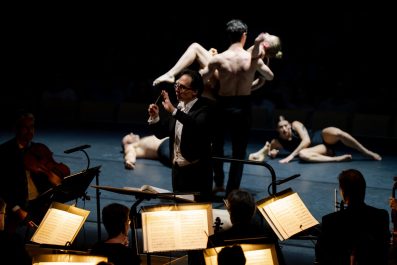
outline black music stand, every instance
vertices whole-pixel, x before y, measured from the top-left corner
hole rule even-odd
[[[86,195],[86,191],[89,186],[94,178],[99,174],[101,166],[96,166],[65,177],[60,185],[53,188],[54,190],[53,200],[58,202],[63,203],[73,200],[77,200],[79,198],[88,199],[90,198]]]
[[[87,152],[84,150],[91,147],[91,146],[86,144],[84,145],[78,146],[64,151],[64,153],[68,154],[80,151],[84,154],[87,160],[87,166],[85,171],[90,171],[90,159]],[[97,231],[98,241],[102,240],[101,239],[101,224],[100,205],[100,193],[98,189],[96,191],[97,215]],[[95,167],[91,169],[97,168],[98,168],[98,169],[95,175],[96,185],[100,185],[99,184],[99,167]],[[91,183],[88,183],[87,188],[88,186]]]
[[[137,237],[136,232],[138,221],[139,221],[137,208],[140,203],[145,200],[158,199],[164,199],[171,200],[177,202],[193,202],[184,198],[178,197],[176,196],[181,195],[188,195],[186,194],[198,195],[198,193],[155,193],[147,191],[141,191],[136,189],[120,188],[106,186],[90,185],[98,190],[104,190],[120,194],[130,195],[135,196],[136,200],[133,204],[130,209],[130,216],[131,224],[130,224],[132,232],[131,235],[131,241],[132,246],[136,251],[139,255]],[[151,265],[151,260],[149,252],[147,255],[147,264]]]
[[[63,179],[60,185],[51,188],[41,194],[35,201],[55,201],[60,203],[64,203],[81,198],[85,199],[89,199],[89,197],[86,193],[86,191],[89,186],[94,178],[98,179],[99,172],[101,166],[96,166],[79,172],[68,176]],[[98,231],[98,238],[100,241],[101,235],[101,230],[100,213],[97,215]],[[100,212],[100,198],[97,195],[97,211]]]

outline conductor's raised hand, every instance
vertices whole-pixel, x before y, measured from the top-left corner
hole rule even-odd
[[[162,102],[164,109],[168,112],[172,113],[175,109],[175,108],[171,102],[169,98],[168,92],[164,91],[162,93],[163,98],[163,102]]]

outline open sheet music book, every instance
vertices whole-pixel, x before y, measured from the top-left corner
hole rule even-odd
[[[90,212],[86,210],[82,209],[69,205],[53,202],[47,212],[34,234],[30,240],[35,243],[44,244],[66,246],[72,243],[83,225]]]
[[[163,194],[172,193],[171,191],[164,189],[156,187],[149,185],[144,185],[139,188],[133,187],[125,187],[123,188],[127,190],[131,190],[138,191],[148,193],[160,194],[165,193]],[[176,197],[183,200],[187,202],[194,202],[194,195],[188,194],[186,195],[175,195],[175,197]]]
[[[212,203],[187,203],[185,204],[180,204],[153,206],[143,207],[141,212],[142,222],[143,251],[147,253],[185,250],[204,249],[207,247],[208,235],[213,234],[212,219]]]
[[[259,210],[277,235],[281,241],[289,238],[294,235],[320,223],[313,217],[297,193],[292,191],[292,189],[288,189],[275,195],[261,200],[256,203]]]
[[[246,260],[246,265],[279,265],[278,260],[274,244],[240,244],[244,252]],[[217,265],[217,254],[221,251],[224,246],[220,247],[204,249],[204,257],[206,265]]]

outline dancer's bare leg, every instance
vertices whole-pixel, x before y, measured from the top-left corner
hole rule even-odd
[[[198,43],[192,43],[185,52],[180,58],[174,66],[166,73],[154,80],[153,86],[157,85],[162,82],[175,83],[175,77],[180,71],[189,66],[196,60],[199,64],[201,69],[207,66],[211,58],[216,50],[214,49],[207,50]]]
[[[250,154],[248,159],[254,161],[265,161],[266,157],[268,154],[270,150],[270,143],[268,142],[266,142],[263,148],[254,153],[252,153]]]
[[[320,144],[313,147],[302,149],[299,153],[299,158],[304,161],[309,162],[335,162],[348,161],[352,160],[352,155],[350,154],[346,154],[338,156],[334,156],[330,155],[327,148],[324,144]]]
[[[122,142],[124,154],[124,162],[125,168],[130,169],[134,169],[135,167],[136,159],[136,155],[135,146],[139,144],[140,139],[139,135],[136,135],[132,133],[130,133],[123,137]]]
[[[357,150],[363,154],[375,160],[381,160],[382,158],[380,155],[367,149],[352,136],[350,134],[335,127],[328,127],[322,130],[322,136],[325,143],[331,144],[335,144],[336,142],[340,141],[345,145],[349,147]]]

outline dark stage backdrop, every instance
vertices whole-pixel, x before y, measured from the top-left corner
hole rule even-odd
[[[216,47],[220,52],[228,48],[224,33],[225,22],[238,17],[249,25],[247,48],[260,32],[264,31],[281,36],[284,56],[282,60],[273,60],[270,64],[276,78],[255,94],[258,105],[267,100],[279,108],[321,108],[351,110],[361,112],[387,114],[396,112],[395,66],[394,53],[396,45],[393,39],[395,20],[392,8],[376,3],[348,7],[335,1],[313,5],[303,3],[293,4],[286,2],[271,4],[266,1],[245,1],[220,5],[213,1],[186,1],[178,4],[149,2],[119,6],[115,4],[81,4],[59,3],[48,6],[20,6],[7,8],[2,35],[2,56],[5,76],[2,87],[3,98],[31,98],[38,100],[45,95],[62,94],[64,90],[79,100],[105,100],[119,102],[150,102],[157,93],[151,86],[152,81],[171,67],[191,42],[200,42],[205,48]]]

